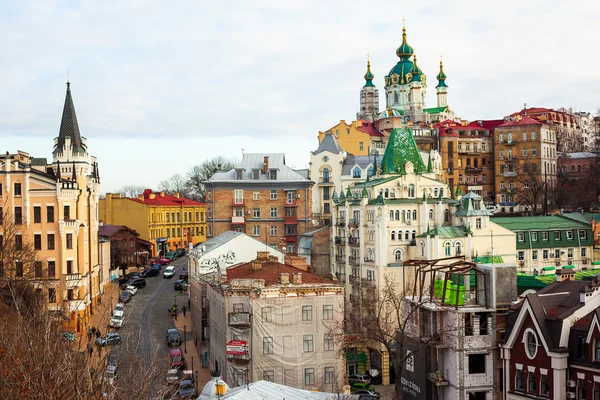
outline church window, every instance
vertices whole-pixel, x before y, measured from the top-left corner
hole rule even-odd
[[[415,196],[415,186],[412,184],[410,184],[408,188],[408,197],[410,198],[414,198]]]
[[[394,211],[392,210],[391,209],[389,214],[390,218],[390,221],[393,221],[394,219]]]
[[[384,196],[385,198],[389,198],[389,189],[386,188],[384,194],[385,192]]]
[[[353,178],[360,178],[361,176],[361,172],[360,168],[356,167],[353,171]]]
[[[444,245],[444,253],[446,256],[450,256],[451,254],[451,242],[445,242]]]
[[[330,172],[328,168],[324,168],[323,171],[323,183],[329,183],[330,176]]]
[[[416,239],[416,230],[413,230],[411,233],[411,239],[414,240]]]
[[[410,231],[406,230],[408,231],[405,231],[405,240],[409,240],[410,235]]]
[[[435,188],[434,191],[434,197],[437,198],[438,196],[438,188]]]
[[[434,211],[435,210],[431,209],[429,211],[429,219],[433,220],[434,218]]]
[[[413,220],[417,220],[417,210],[413,210],[412,214],[412,218]]]
[[[397,104],[399,101],[399,97],[397,92],[395,92],[394,95],[394,104]]]
[[[422,240],[419,244],[420,248],[420,254],[423,258],[425,255],[425,245],[423,241]]]
[[[391,231],[391,235],[390,239],[393,241],[394,241],[396,237],[396,233],[395,231]]]
[[[397,248],[394,252],[394,260],[397,261],[402,261],[402,250],[398,249]]]
[[[399,210],[396,210],[395,213],[395,218],[396,220],[400,220],[400,214]]]
[[[444,220],[445,222],[449,222],[450,220],[450,212],[447,208],[444,213]]]

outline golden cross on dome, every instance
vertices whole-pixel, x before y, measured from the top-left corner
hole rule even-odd
[[[370,53],[367,53],[368,61],[369,63],[370,61]]]
[[[402,18],[403,24],[404,29],[406,25],[406,20],[404,16]]]

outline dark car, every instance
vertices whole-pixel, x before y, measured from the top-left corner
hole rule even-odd
[[[142,288],[146,286],[146,280],[143,278],[134,278],[136,279],[132,279],[129,283],[130,286],[133,286],[138,288]]]
[[[351,389],[351,393],[354,394],[358,391],[363,390],[369,391],[375,393],[374,391],[374,387],[372,386],[368,383],[363,383],[357,382],[352,384]],[[367,394],[369,393],[364,393]]]
[[[154,268],[149,268],[151,269],[144,270],[143,274],[142,272],[142,277],[145,278],[157,276],[161,273],[160,272],[159,270]]]
[[[165,258],[166,258],[172,261],[173,260],[177,258],[177,252],[175,251],[169,251],[168,253],[167,251]]]
[[[117,344],[121,342],[121,336],[117,333],[109,333],[104,336],[100,337],[96,339],[96,343],[101,346],[104,346]]]
[[[188,281],[188,277],[189,277],[187,270],[184,270],[180,273],[179,278],[180,280],[184,280],[187,284]]]
[[[132,298],[132,296],[130,292],[128,291],[123,291],[119,296],[119,300],[121,303],[125,303],[129,302]]]
[[[151,268],[156,269],[160,271],[162,268],[162,264],[153,263],[151,266]]]
[[[181,279],[174,282],[174,290],[175,290],[179,291],[184,290],[184,286],[186,282],[182,279]]]
[[[179,346],[182,344],[182,340],[178,330],[174,328],[167,330],[166,341],[167,339],[167,345],[170,346]]]
[[[181,257],[186,255],[186,251],[185,248],[181,248],[177,250],[177,257]]]
[[[364,389],[360,389],[353,392],[351,393],[354,395],[359,395],[359,399],[362,400],[375,400],[380,398],[380,394],[376,392],[370,390]]]
[[[182,399],[195,398],[196,396],[196,389],[194,384],[192,380],[190,380],[186,379],[186,380],[181,381],[179,385],[179,389],[177,393],[177,398]]]
[[[140,278],[142,273],[140,272],[133,272],[128,274],[127,274],[120,278],[118,282],[120,286],[129,284],[130,280],[136,278]]]
[[[110,353],[107,357],[107,367],[110,366],[112,366],[116,368],[118,367],[118,358],[116,354],[114,353]]]

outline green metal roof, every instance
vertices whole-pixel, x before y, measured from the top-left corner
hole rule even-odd
[[[475,263],[488,264],[500,264],[504,263],[503,258],[500,256],[482,256],[480,257],[476,257],[474,260]]]
[[[513,231],[557,230],[579,228],[591,228],[589,223],[578,221],[562,216],[526,216],[522,217],[498,217],[490,218],[493,222],[506,228]]]
[[[380,204],[394,205],[415,204],[422,204],[423,200],[418,198],[394,199],[385,199],[381,198],[383,199],[383,203],[377,203]],[[443,204],[456,205],[457,201],[453,199],[445,198],[441,200]],[[440,200],[439,198],[427,198],[427,204],[438,204]],[[369,204],[375,204],[373,199],[369,200]]]
[[[423,111],[430,114],[437,114],[446,111],[447,107],[445,106],[441,107],[425,108],[424,107]]]
[[[405,168],[407,161],[413,164],[415,173],[422,173],[428,171],[420,154],[411,129],[407,127],[402,128],[396,128],[392,129],[389,140],[386,147],[384,155],[381,161],[382,174],[406,174]]]
[[[434,235],[438,236],[442,239],[449,239],[462,237],[466,236],[465,228],[462,226],[440,226],[442,227],[433,228],[422,234],[418,235],[418,237],[424,237]]]
[[[400,176],[398,175],[394,176],[390,176],[383,178],[372,179],[363,183],[362,184],[366,187],[374,187],[393,180],[398,178]]]

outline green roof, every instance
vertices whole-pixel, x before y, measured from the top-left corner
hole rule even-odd
[[[444,107],[440,107],[426,108],[422,110],[425,112],[431,114],[437,114],[446,111],[447,107],[448,106],[442,106]]]
[[[384,200],[382,196],[383,202],[376,203],[372,198],[369,202],[369,204],[382,204],[393,205],[414,204],[423,204],[423,199],[414,198],[396,199],[398,198],[390,199],[385,199]],[[441,200],[442,204],[446,204],[455,205],[458,203],[455,199],[444,198]],[[440,200],[439,198],[427,198],[427,204],[438,204]]]
[[[365,187],[372,187],[391,181],[398,178],[400,176],[389,176],[389,177],[373,179],[362,183]]]
[[[573,269],[576,267],[573,265],[568,265],[561,268],[565,269]]]
[[[480,257],[476,257],[474,260],[475,263],[486,264],[500,264],[504,263],[503,258],[500,256],[482,256]]]
[[[384,155],[381,161],[382,174],[394,174],[398,173],[402,174],[406,173],[405,167],[407,162],[413,163],[415,173],[422,173],[427,171],[420,154],[411,129],[407,127],[403,128],[394,128],[391,133]]]
[[[542,270],[545,271],[556,270],[556,267],[552,266],[546,266],[548,267],[543,267]]]
[[[490,219],[495,223],[513,231],[517,231],[521,230],[525,231],[536,230],[556,230],[578,228],[591,228],[590,224],[581,221],[577,221],[563,216],[525,216],[521,217],[495,217]]]
[[[374,78],[374,76],[371,71],[370,66],[370,61],[368,61],[367,67],[367,71],[364,76],[364,78],[366,82],[364,86],[365,87],[370,87],[374,86],[373,82],[372,81]]]
[[[517,273],[517,285],[519,288],[519,293],[521,293],[528,289],[535,289],[542,288],[552,283],[556,282],[556,275],[554,274],[536,275],[538,276],[522,273]],[[600,269],[592,269],[594,270],[579,271],[575,273],[574,280],[582,280],[589,279],[599,274],[600,274]],[[549,271],[555,269],[555,267],[543,267],[542,271]],[[574,266],[565,266],[564,269],[572,269]]]
[[[467,236],[465,230],[463,226],[440,226],[442,227],[433,228],[422,234],[418,235],[418,237],[424,237],[434,235],[438,235],[442,239],[449,239],[463,237]]]

